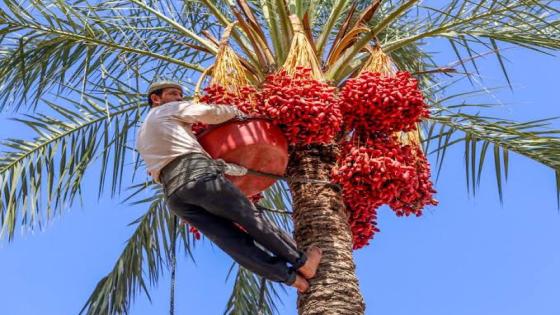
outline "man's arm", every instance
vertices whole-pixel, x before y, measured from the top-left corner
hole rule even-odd
[[[173,106],[177,107],[173,115],[173,116],[188,123],[192,123],[201,122],[207,124],[218,124],[229,120],[237,116],[242,117],[247,116],[235,106],[227,105],[208,104],[189,101],[184,101],[182,102],[176,102]],[[168,104],[167,106],[172,104]]]

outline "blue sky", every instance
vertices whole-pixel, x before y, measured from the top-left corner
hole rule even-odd
[[[499,202],[493,169],[490,162],[484,173],[481,188],[475,197],[467,195],[464,174],[463,148],[459,146],[449,151],[439,180],[436,184],[440,206],[425,210],[425,215],[419,218],[397,218],[386,208],[380,210],[379,224],[381,231],[370,246],[355,252],[358,276],[367,305],[366,314],[467,315],[560,314],[560,301],[558,297],[560,278],[560,215],[556,206],[554,176],[552,170],[514,154],[510,158],[510,175],[504,190],[504,205]],[[54,220],[42,231],[31,233],[17,233],[14,243],[0,242],[0,315],[44,315],[77,314],[101,277],[111,270],[133,228],[126,225],[145,211],[144,207],[132,207],[106,197],[97,202],[96,193],[85,196],[83,208],[77,203]],[[494,115],[522,121],[560,115],[557,92],[560,63],[558,58],[517,49],[505,52],[514,92],[504,89],[486,100],[501,100],[505,105],[491,111]],[[180,258],[177,275],[176,314],[219,314],[223,312],[233,282],[224,280],[232,260],[207,241],[200,241],[195,250],[196,264],[186,258]],[[143,296],[138,296],[131,310],[132,315],[168,314],[169,280],[166,274],[152,290],[153,304]],[[491,87],[507,85],[493,57],[487,57],[481,64],[484,85]],[[6,119],[10,114],[2,113],[0,117],[0,138],[30,136],[28,130]],[[281,314],[296,314],[294,290],[288,288],[282,299]],[[431,42],[425,48],[431,51],[442,51],[437,58],[443,65],[456,59],[438,42]],[[97,192],[97,170],[92,170],[83,186]],[[465,82],[460,89],[473,89]],[[560,122],[555,122],[554,127],[560,129]]]

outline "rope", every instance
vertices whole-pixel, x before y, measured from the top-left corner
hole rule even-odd
[[[172,246],[171,255],[171,277],[170,300],[170,315],[174,315],[174,307],[175,293],[176,271],[176,248],[177,226],[177,220],[178,222],[177,216],[174,216],[173,227],[173,233],[171,237],[171,248]]]
[[[292,213],[294,212],[283,209],[271,209],[263,206],[257,203],[253,203],[256,208],[262,212],[263,211],[279,213],[284,214],[294,214]]]
[[[247,174],[252,175],[272,178],[278,180],[285,180],[291,183],[300,183],[319,184],[333,187],[339,191],[342,191],[342,187],[340,185],[324,180],[312,179],[301,177],[289,176],[285,176],[267,173],[250,169],[247,169]],[[227,165],[226,161],[219,159],[215,159],[216,163],[223,173],[225,170]]]
[[[258,303],[258,307],[257,312],[260,314],[262,314],[263,310],[262,312],[264,301],[264,294],[266,290],[266,279],[263,277],[261,277],[260,286],[259,298]]]
[[[321,184],[333,187],[339,190],[342,190],[342,187],[338,184],[323,180],[312,179],[301,177],[290,177],[277,175],[248,169],[247,174],[265,177],[273,178],[279,180],[285,180],[292,183],[304,183],[317,184]]]

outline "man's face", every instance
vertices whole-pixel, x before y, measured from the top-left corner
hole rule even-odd
[[[183,98],[183,94],[181,90],[177,88],[164,88],[161,95],[153,94],[151,96],[153,107],[159,106],[167,103],[177,101],[181,101]]]

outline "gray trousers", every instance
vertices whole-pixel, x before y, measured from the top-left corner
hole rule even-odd
[[[296,278],[296,271],[307,261],[304,253],[298,250],[292,237],[263,216],[262,212],[256,209],[252,202],[219,171],[209,167],[207,172],[203,173],[198,172],[194,178],[187,179],[167,197],[167,203],[170,209],[178,216],[185,219],[230,256],[243,267],[271,281],[281,282],[292,285]],[[272,255],[258,247],[256,243],[268,250]],[[238,228],[234,223],[243,227],[247,233]]]

